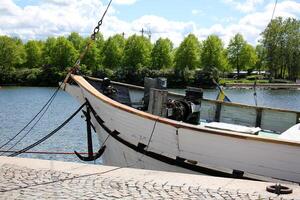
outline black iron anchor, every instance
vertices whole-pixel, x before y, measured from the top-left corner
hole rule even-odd
[[[98,152],[94,154],[93,151],[92,134],[91,127],[93,127],[94,128],[91,122],[90,107],[90,106],[88,103],[86,106],[86,112],[83,112],[86,117],[87,131],[87,140],[88,152],[88,156],[86,157],[83,156],[78,153],[79,152],[74,151],[74,152],[80,160],[85,161],[93,161],[99,158],[104,152],[106,148],[106,145],[104,145],[100,148]]]

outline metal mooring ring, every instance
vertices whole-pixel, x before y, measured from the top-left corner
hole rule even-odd
[[[277,184],[275,185],[267,186],[266,189],[268,192],[274,193],[278,195],[283,194],[290,194],[294,191],[290,188],[285,186],[279,185],[281,184]]]

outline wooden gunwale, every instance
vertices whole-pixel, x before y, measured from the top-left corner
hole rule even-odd
[[[258,141],[270,143],[281,144],[285,145],[292,146],[300,147],[300,142],[297,142],[285,140],[285,141],[277,139],[247,134],[238,133],[234,132],[228,131],[213,130],[208,128],[192,125],[182,122],[180,122],[157,116],[138,110],[113,100],[106,96],[102,94],[91,85],[81,76],[75,75],[71,75],[71,77],[78,85],[82,87],[88,92],[95,97],[105,103],[110,105],[114,107],[136,115],[145,118],[155,121],[170,125],[177,128],[183,128],[196,131],[201,131],[201,133],[220,135],[230,137],[241,139]]]

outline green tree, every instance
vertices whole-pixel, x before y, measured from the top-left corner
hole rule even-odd
[[[82,47],[84,43],[84,41],[83,37],[81,37],[78,33],[74,32],[72,32],[68,37],[67,39],[73,44],[74,48],[78,51],[82,50]]]
[[[300,70],[300,20],[293,19],[291,18],[287,18],[284,22],[284,28],[283,26],[284,36],[284,50],[283,54],[284,60],[284,67],[287,69],[288,73],[288,78],[291,80],[298,78]]]
[[[103,36],[100,32],[96,35],[95,39],[95,43],[97,50],[98,48],[97,53],[98,53],[97,60],[98,66],[102,66],[103,60],[103,50],[105,43],[105,41]]]
[[[126,69],[133,70],[140,69],[143,67],[148,67],[150,64],[150,57],[151,53],[152,45],[150,42],[150,40],[145,37],[141,36],[133,35],[128,38],[125,45],[124,52],[124,60],[123,65]]]
[[[242,61],[242,54],[244,53],[243,51],[246,44],[246,42],[241,34],[237,33],[230,41],[227,49],[227,53],[229,62],[233,68],[236,68],[239,78],[240,72],[244,67],[243,65],[244,61]]]
[[[264,45],[258,44],[255,49],[257,57],[257,62],[256,60],[255,68],[260,71],[266,68],[265,59],[265,48],[262,46]]]
[[[42,62],[42,43],[37,41],[31,40],[25,44],[25,48],[27,56],[27,60],[25,64],[26,67],[29,68],[36,68],[40,67],[40,66]]]
[[[174,62],[175,60],[175,69],[178,74],[182,77],[185,70],[192,70],[197,68],[200,67],[200,63],[201,47],[200,43],[196,36],[193,34],[189,34],[183,41],[177,49],[175,55]]]
[[[0,65],[4,70],[4,68],[9,70],[16,66],[17,64],[21,64],[23,61],[22,55],[20,51],[18,50],[19,46],[15,40],[7,36],[0,36]]]
[[[65,38],[63,37],[58,37],[51,53],[52,61],[51,65],[52,64],[56,67],[61,71],[63,71],[68,67],[72,67],[74,64],[78,56],[78,54],[72,43]]]
[[[241,52],[241,57],[240,62],[241,60],[241,66],[243,66],[243,69],[252,70],[255,68],[255,65],[257,61],[257,57],[255,49],[252,45],[246,43],[243,47],[242,51]]]
[[[24,48],[24,46],[21,40],[16,38],[12,38],[7,36],[0,36],[0,82],[3,83],[7,83],[14,82],[15,80],[15,76],[16,68],[20,68],[26,60],[26,52]]]
[[[90,40],[88,37],[84,43],[86,43],[91,42],[88,50],[84,56],[82,60],[81,64],[86,65],[84,66],[88,69],[85,70],[91,71],[86,73],[91,74],[90,72],[96,72],[100,64],[99,59],[99,51],[100,51],[97,47],[95,42]]]
[[[226,69],[227,65],[227,60],[222,40],[216,35],[211,35],[204,41],[203,42],[203,46],[201,56],[201,63],[205,71],[214,71],[215,68],[219,71],[223,71]]]
[[[173,62],[172,52],[173,48],[173,44],[170,39],[165,39],[159,38],[154,45],[153,50],[152,48],[151,56],[152,68],[158,70],[158,69],[169,68],[172,66]]]
[[[113,69],[120,68],[123,59],[124,53],[125,42],[126,42],[123,36],[119,34],[118,34],[111,37],[109,37],[105,43],[103,50],[103,63],[104,67],[111,69]]]
[[[281,29],[283,22],[282,23],[282,18],[278,18],[274,20],[273,20],[269,23],[267,27],[262,34],[263,38],[262,42],[266,50],[266,61],[270,71],[272,77],[278,77],[279,59],[280,50],[279,46],[279,42],[282,38],[281,33]]]
[[[278,17],[270,22],[267,27],[262,34],[262,43],[265,49],[266,53],[266,62],[269,69],[272,77],[279,78],[285,78],[294,79],[298,77],[300,70],[300,62],[299,58],[300,52],[300,21],[292,18],[288,18],[284,20],[282,17]]]
[[[53,60],[54,51],[56,44],[56,38],[52,37],[48,37],[43,46],[42,53],[42,64],[44,68],[50,68],[52,64],[52,67],[54,67],[53,64],[54,63]]]

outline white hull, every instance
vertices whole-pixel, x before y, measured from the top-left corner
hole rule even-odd
[[[133,167],[145,169],[194,173],[201,173],[202,167],[230,174],[235,170],[244,174],[244,177],[255,175],[256,178],[260,176],[296,182],[300,183],[300,143],[263,138],[256,136],[234,133],[227,131],[214,131],[175,121],[166,119],[143,112],[118,103],[101,94],[86,82],[82,77],[76,76],[72,76],[79,86],[72,86],[67,84],[66,90],[83,104],[87,98],[93,108],[104,122],[104,126],[112,131],[116,131],[121,134],[110,136],[106,143],[107,147],[103,155],[104,164],[126,167]],[[98,134],[100,141],[104,141],[108,134],[94,117],[91,118]],[[120,138],[125,141],[136,147],[142,144],[146,145],[144,150],[151,153],[145,155],[116,139]],[[163,158],[156,156],[160,154]]]

